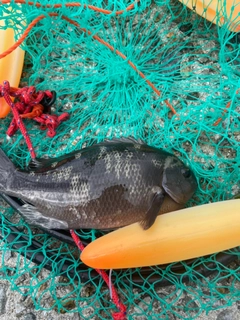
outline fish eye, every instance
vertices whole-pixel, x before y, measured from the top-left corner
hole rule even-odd
[[[191,171],[188,169],[182,169],[181,172],[183,176],[183,177],[188,178],[192,177],[191,176]]]

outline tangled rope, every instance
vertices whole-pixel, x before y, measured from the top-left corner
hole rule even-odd
[[[55,92],[46,91],[42,91],[36,92],[35,86],[21,88],[19,89],[10,87],[9,81],[4,81],[3,85],[0,85],[0,97],[3,97],[7,103],[11,108],[13,115],[13,119],[7,131],[7,135],[12,136],[19,128],[25,140],[29,150],[33,159],[36,155],[30,138],[22,119],[25,118],[29,118],[34,120],[41,124],[41,129],[43,130],[47,129],[47,135],[51,137],[55,136],[57,127],[59,126],[61,122],[66,121],[69,117],[69,113],[64,113],[59,116],[44,113],[45,109],[49,113],[51,105],[55,102],[56,96]],[[17,98],[17,102],[14,103],[10,97]]]

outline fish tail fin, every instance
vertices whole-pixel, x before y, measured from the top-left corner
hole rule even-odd
[[[6,188],[8,184],[8,182],[14,173],[15,171],[15,167],[13,163],[11,161],[0,148],[0,191],[4,191]]]

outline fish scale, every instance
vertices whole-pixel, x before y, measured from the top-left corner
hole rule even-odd
[[[112,229],[139,221],[144,229],[149,228],[154,222],[157,215],[168,211],[173,207],[182,207],[195,191],[197,186],[195,178],[190,170],[176,157],[164,151],[130,140],[119,140],[111,142],[107,141],[55,159],[47,159],[33,160],[35,168],[28,171],[18,171],[1,151],[0,158],[0,170],[3,157],[9,172],[8,186],[0,185],[1,192],[18,197],[27,203],[20,209],[23,216],[31,224],[49,228],[74,229],[79,228]],[[163,205],[168,197],[168,205]]]

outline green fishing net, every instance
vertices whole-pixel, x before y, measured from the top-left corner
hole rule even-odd
[[[14,27],[17,40],[37,17],[42,16],[34,25],[21,46],[26,51],[24,68],[20,86],[33,85],[39,90],[57,90],[57,100],[52,111],[57,114],[68,112],[71,118],[58,127],[56,136],[50,139],[32,120],[24,120],[38,157],[48,156],[55,157],[108,138],[130,136],[141,139],[148,144],[174,153],[193,169],[200,185],[198,191],[188,206],[229,199],[240,193],[240,78],[239,35],[228,30],[228,21],[220,27],[204,19],[178,1],[138,1],[128,11],[131,1],[86,1],[79,6],[69,6],[67,1],[61,1],[61,6],[54,7],[59,1],[51,0],[26,4],[0,4],[0,16],[5,27]],[[56,309],[60,312],[80,312],[82,319],[111,319],[111,313],[115,310],[103,281],[95,271],[84,266],[79,259],[78,249],[49,235],[41,230],[28,226],[12,208],[1,201],[1,250],[3,255],[0,271],[1,277],[10,281],[12,289],[31,296],[37,309],[44,310]],[[239,299],[239,248],[225,252],[192,260],[143,269],[113,270],[112,279],[123,303],[128,307],[128,319],[195,319],[203,312],[230,305]],[[0,134],[1,147],[18,167],[25,167],[30,160],[30,155],[20,131],[11,138],[7,138],[6,132],[11,120],[11,113],[7,118],[1,119]],[[98,234],[95,230],[78,231],[82,241],[93,241]],[[17,256],[17,264],[13,266],[4,258],[10,249]],[[40,271],[44,268],[50,269],[48,276],[43,278]],[[106,13],[93,10],[92,5],[110,11]],[[225,0],[216,17],[222,16]],[[174,107],[176,114],[167,106],[168,102]],[[164,289],[166,285],[171,285],[171,291]]]

